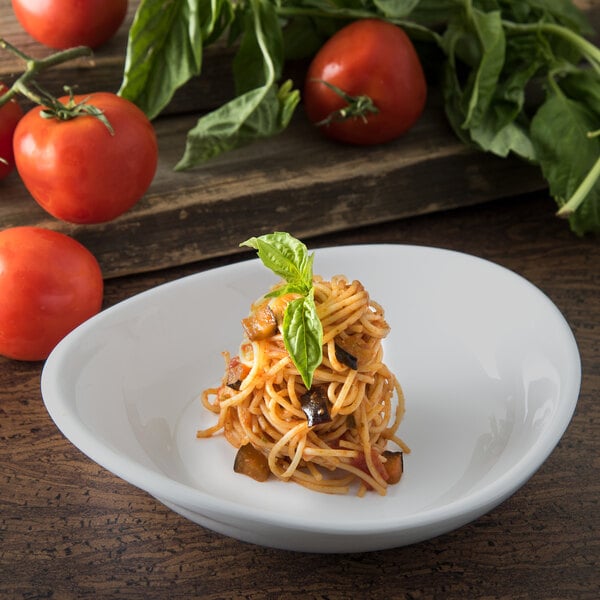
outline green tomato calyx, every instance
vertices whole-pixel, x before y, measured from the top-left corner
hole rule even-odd
[[[368,115],[379,113],[379,109],[368,95],[364,95],[352,96],[337,86],[327,81],[319,79],[313,80],[326,86],[345,100],[347,104],[341,108],[331,113],[324,119],[316,123],[317,127],[325,126],[333,122],[345,121],[351,119],[360,118],[365,124],[368,120]]]

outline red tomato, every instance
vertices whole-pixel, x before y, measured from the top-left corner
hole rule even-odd
[[[14,169],[13,139],[13,135],[16,127],[23,114],[18,102],[13,98],[5,104],[0,107],[0,158],[5,160],[6,164],[0,160],[0,179],[4,178]],[[4,84],[0,83],[0,98],[8,89]]]
[[[82,245],[65,234],[37,227],[24,226],[6,229],[0,233],[0,354],[13,359],[33,361],[45,359],[57,343],[74,328],[98,312],[101,308],[103,292],[103,281],[100,268],[94,256]]]
[[[327,41],[315,56],[308,70],[304,92],[304,101],[306,113],[310,121],[316,124],[331,119],[328,123],[321,125],[322,133],[334,139],[349,143],[366,145],[387,142],[406,132],[419,118],[424,108],[427,93],[426,82],[421,64],[410,39],[399,27],[384,21],[373,19],[366,19],[353,22],[336,33]],[[348,101],[321,81],[327,82],[353,98],[368,96],[378,112],[365,112],[364,117],[354,116],[341,120],[334,113],[348,106]]]
[[[94,48],[102,44],[114,35],[124,20],[127,10],[127,0],[12,0],[14,13],[24,29],[36,40],[50,48],[63,49],[82,45]]]
[[[142,111],[131,102],[114,94],[101,92],[85,96],[74,96],[74,102],[84,101],[102,111],[112,127],[114,133],[98,118],[90,115],[78,116],[69,120],[40,117],[41,107],[35,107],[20,120],[14,135],[14,151],[17,170],[26,187],[37,202],[48,212],[57,218],[74,223],[97,223],[109,221],[131,208],[146,192],[155,174],[158,156],[157,139],[152,125]],[[66,104],[70,98],[64,97],[59,100]]]

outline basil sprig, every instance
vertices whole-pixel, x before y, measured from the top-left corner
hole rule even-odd
[[[430,76],[431,85],[439,85],[447,118],[457,137],[466,144],[500,157],[512,155],[538,166],[559,209],[557,214],[568,219],[572,230],[579,235],[600,230],[600,48],[585,38],[594,33],[585,15],[569,0],[334,0],[177,0],[141,0],[129,34],[126,61],[120,94],[136,103],[151,119],[161,113],[176,92],[188,80],[201,75],[204,48],[221,39],[236,49],[230,68],[235,86],[235,98],[201,116],[187,137],[185,153],[175,167],[179,170],[193,168],[224,152],[279,133],[288,126],[301,98],[295,83],[284,78],[288,60],[310,58],[331,35],[348,22],[369,17],[383,19],[401,26],[418,45],[420,55]]]
[[[288,233],[282,231],[248,239],[240,245],[256,249],[259,257],[265,266],[287,282],[266,296],[276,297],[289,293],[296,293],[301,295],[287,305],[284,315],[282,330],[284,344],[307,389],[311,388],[314,372],[322,361],[323,328],[317,313],[314,298],[313,275],[313,266],[314,254],[309,255],[306,246]]]

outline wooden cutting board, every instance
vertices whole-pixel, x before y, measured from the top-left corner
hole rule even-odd
[[[107,278],[182,264],[239,251],[238,243],[250,236],[282,229],[304,239],[326,233],[480,203],[545,189],[545,185],[537,169],[515,159],[502,159],[467,148],[454,137],[445,120],[441,105],[432,97],[422,118],[407,135],[387,145],[373,148],[355,148],[325,140],[307,122],[300,108],[291,126],[282,134],[228,154],[188,172],[172,171],[183,152],[186,134],[203,112],[219,105],[231,97],[231,85],[221,75],[227,71],[231,51],[217,45],[206,52],[202,76],[179,92],[167,110],[154,122],[159,140],[160,158],[157,174],[147,194],[134,208],[109,224],[80,226],[62,222],[48,215],[33,201],[15,173],[0,183],[0,228],[31,224],[62,231],[79,240],[96,255]],[[82,93],[98,90],[117,91],[121,80],[128,27],[138,2],[132,1],[126,22],[116,36],[92,56],[48,71],[39,82],[58,94],[63,84],[76,84]],[[32,56],[43,56],[51,52],[30,39],[14,18],[9,0],[0,0],[0,36]],[[0,79],[9,82],[24,69],[18,60],[3,52],[0,56]],[[600,1],[586,3],[595,24],[599,21]]]

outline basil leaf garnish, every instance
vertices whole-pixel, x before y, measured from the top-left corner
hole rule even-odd
[[[311,293],[309,296],[301,297],[291,302],[286,309],[283,322],[283,337],[285,346],[300,374],[306,387],[310,389],[314,372],[321,363],[322,359],[322,327],[316,309],[313,297]]]
[[[314,299],[313,276],[313,266],[314,254],[309,255],[306,246],[288,233],[282,232],[275,233],[251,238],[239,245],[256,249],[263,264],[287,282],[271,295],[280,295],[291,292],[298,293],[302,295],[288,304],[285,311],[282,327],[282,333],[285,347],[299,372],[306,388],[310,389],[315,370],[321,364],[323,332],[322,325],[318,316]]]

